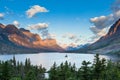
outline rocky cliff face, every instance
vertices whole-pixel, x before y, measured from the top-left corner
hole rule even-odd
[[[50,39],[42,40],[38,34],[34,34],[30,32],[30,31],[23,28],[19,29],[13,25],[9,24],[11,25],[4,26],[3,24],[0,24],[0,43],[2,46],[0,47],[0,51],[4,53],[6,52],[10,53],[9,52],[7,48],[11,48],[11,47],[16,49],[15,52],[19,51],[22,52],[40,52],[55,51],[63,51],[63,50],[58,44],[57,46],[56,40],[52,39]],[[14,51],[15,50],[11,51],[14,52]],[[4,46],[4,51],[3,49]]]
[[[120,18],[116,23],[111,26],[111,29],[110,27],[108,34],[104,37],[109,37],[113,35],[117,35],[118,34],[119,36],[120,32]]]

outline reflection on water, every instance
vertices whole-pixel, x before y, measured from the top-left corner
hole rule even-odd
[[[61,65],[59,64],[66,61],[71,62],[71,64],[74,64],[75,63],[77,68],[79,68],[81,65],[82,61],[86,60],[87,61],[93,62],[94,56],[96,55],[92,54],[80,54],[66,53],[41,53],[37,54],[16,54],[15,56],[17,61],[23,61],[21,62],[25,61],[26,58],[30,58],[32,64],[35,65],[41,65],[47,69],[48,69],[52,66],[55,61],[57,65]],[[8,60],[13,58],[13,55],[0,55],[0,60],[5,60],[3,61]],[[100,58],[103,58],[110,59],[110,57],[104,55],[100,55]],[[64,56],[68,55],[67,56],[67,57]]]

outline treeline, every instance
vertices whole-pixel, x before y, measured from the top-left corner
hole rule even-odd
[[[46,79],[45,77],[46,69],[44,67],[40,66],[35,66],[31,65],[30,59],[26,59],[25,63],[24,64],[21,62],[16,62],[15,57],[11,60],[3,62],[4,61],[0,61],[0,80],[120,80],[120,62],[116,62],[108,61],[105,59],[100,59],[98,54],[96,54],[93,62],[92,63],[90,62],[84,61],[82,62],[82,66],[80,68],[76,68],[76,65],[74,64],[68,63],[67,61],[64,63],[62,63],[58,66],[55,62],[48,72],[46,73],[48,73],[49,77],[49,78]]]
[[[49,72],[49,79],[47,80],[120,80],[120,62],[105,61],[107,60],[103,58],[104,59],[100,59],[98,54],[96,54],[94,60],[94,62],[93,63],[84,61],[83,60],[82,65],[78,70],[75,65],[76,64],[72,65],[70,65],[72,64],[67,62],[67,60],[65,63],[61,63],[60,67],[59,65],[58,67],[56,64],[55,62],[54,64],[51,68]]]
[[[40,66],[35,66],[31,65],[30,59],[26,59],[25,62],[26,63],[18,62],[20,61],[17,62],[14,56],[13,59],[9,60],[4,62],[5,61],[0,61],[0,80],[44,80],[45,79],[45,75],[44,74],[46,70],[44,67]]]

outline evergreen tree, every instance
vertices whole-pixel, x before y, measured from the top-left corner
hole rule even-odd
[[[58,79],[57,72],[57,67],[56,63],[54,63],[49,72],[49,76],[50,80],[57,80]]]
[[[29,71],[28,72],[25,77],[25,80],[37,80],[35,75],[33,71],[31,70]]]
[[[7,60],[4,64],[3,62],[3,66],[2,69],[3,67],[2,72],[2,80],[9,80],[10,78],[10,71],[8,62]]]
[[[47,79],[45,79],[45,74],[43,74],[47,71],[46,70],[42,65],[38,66],[31,65],[30,59],[26,59],[25,63],[19,62],[20,61],[16,62],[16,60],[14,56],[12,60],[4,61],[0,61],[0,80],[119,80],[120,78],[120,62],[116,62],[108,61],[108,62],[103,58],[104,59],[100,59],[98,53],[95,57],[94,61],[92,65],[89,65],[92,63],[85,61],[82,62],[82,66],[77,70],[76,66],[75,65],[74,63],[72,66],[70,62],[69,64],[67,63],[69,62],[61,63],[58,67],[55,62],[48,72],[49,76],[49,78]]]
[[[12,59],[13,65],[15,68],[16,66],[16,60],[14,55],[13,57],[13,61]]]
[[[92,68],[93,66],[93,77],[97,80],[99,80],[101,75],[103,74],[101,73],[105,70],[106,64],[106,60],[104,59],[100,60],[99,55],[100,54],[96,54],[95,57],[94,62]]]
[[[92,64],[89,62],[84,61],[82,62],[81,73],[81,80],[91,80],[91,70],[89,66],[89,64]]]

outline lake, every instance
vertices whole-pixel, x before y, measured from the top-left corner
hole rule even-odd
[[[17,61],[21,61],[24,62],[26,58],[30,58],[32,64],[35,65],[41,65],[47,69],[48,70],[49,70],[51,66],[52,66],[55,61],[57,65],[59,65],[63,62],[67,61],[72,63],[73,65],[75,63],[77,68],[79,68],[81,65],[82,61],[86,60],[87,61],[93,62],[93,61],[95,54],[82,54],[68,53],[40,53],[36,54],[16,54],[15,56]],[[0,55],[0,60],[3,60],[4,61],[12,59],[14,55]],[[100,58],[112,59],[113,58],[108,56],[102,55],[100,55]],[[67,57],[64,56],[68,55],[67,56]]]

